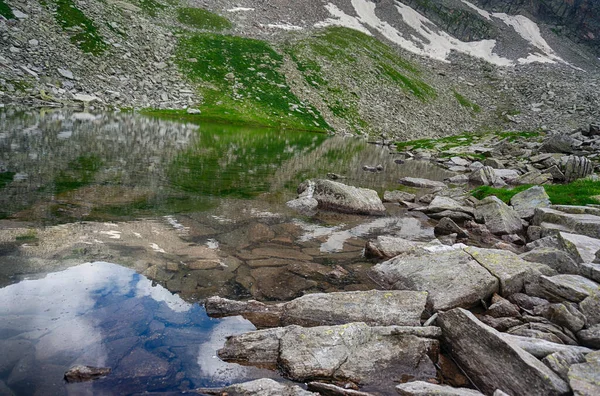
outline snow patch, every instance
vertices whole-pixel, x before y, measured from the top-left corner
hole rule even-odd
[[[261,27],[265,27],[271,29],[279,29],[289,31],[298,31],[303,30],[303,27],[298,26],[287,23],[278,23],[274,24],[269,24],[265,25],[261,24]]]
[[[348,15],[344,11],[340,9],[334,4],[328,3],[325,7],[328,11],[332,17],[325,20],[317,23],[313,26],[320,28],[331,26],[341,26],[360,31],[372,37],[372,33],[366,28],[362,24],[356,17]]]
[[[240,7],[236,7],[234,8],[229,9],[226,11],[232,13],[239,12],[247,12],[256,10],[254,8]]]

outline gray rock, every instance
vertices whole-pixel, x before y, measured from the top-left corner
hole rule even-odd
[[[219,350],[218,355],[226,361],[239,362],[254,364],[267,361],[272,368],[274,363],[290,378],[297,381],[305,381],[314,379],[334,381],[350,381],[366,385],[377,383],[379,388],[391,390],[404,375],[411,375],[416,380],[430,380],[436,377],[436,370],[433,361],[437,361],[437,351],[440,343],[435,339],[416,336],[404,331],[402,327],[370,327],[363,323],[351,323],[344,325],[306,328],[295,326],[269,330],[261,330],[228,338],[223,349]],[[414,328],[416,333],[424,333],[423,328]],[[257,343],[257,337],[261,342]]]
[[[433,395],[440,396],[482,396],[483,394],[475,390],[466,388],[454,388],[450,386],[440,385],[422,381],[413,381],[396,386],[397,393],[403,396],[429,396]]]
[[[384,193],[383,202],[399,203],[404,202],[414,202],[416,198],[416,195],[402,191],[394,190],[396,191],[385,191]]]
[[[586,329],[582,330],[577,333],[577,336],[581,344],[581,345],[595,349],[600,349],[600,325],[596,325]]]
[[[469,177],[469,182],[476,185],[483,185],[490,186],[495,185],[499,178],[495,172],[493,167],[485,166],[481,168],[472,172]]]
[[[554,134],[547,138],[539,149],[540,152],[551,153],[573,153],[573,145],[575,144],[575,140],[570,135],[564,134]]]
[[[500,281],[500,291],[503,296],[506,296],[523,291],[526,283],[538,278],[542,274],[553,274],[554,272],[548,267],[539,263],[529,263],[510,251],[493,249],[484,249],[473,247],[468,247],[464,250],[469,254],[481,265],[486,269]]]
[[[473,382],[485,393],[491,394],[497,389],[501,389],[510,394],[529,394],[532,388],[543,395],[562,395],[569,392],[569,387],[562,379],[539,361],[497,331],[477,320],[473,314],[463,309],[458,308],[439,314],[438,323],[442,329],[445,338],[451,346],[451,353]]]
[[[291,384],[283,384],[271,379],[265,378],[239,384],[236,384],[220,388],[201,388],[195,389],[195,393],[211,395],[244,396],[270,396],[274,395],[289,396],[306,396],[319,395],[319,393],[315,393],[302,389],[300,386]]]
[[[464,184],[468,183],[469,179],[469,176],[465,174],[459,174],[446,179],[448,183],[453,184]]]
[[[374,273],[385,283],[398,290],[416,290],[429,292],[428,304],[434,311],[450,309],[456,307],[464,307],[468,308],[476,305],[498,291],[499,281],[480,265],[467,253],[462,250],[455,250],[438,253],[425,253],[400,256],[377,265],[373,269]]]
[[[518,306],[503,298],[495,294],[492,300],[492,305],[487,309],[486,314],[493,318],[516,317],[520,317],[520,311]]]
[[[373,290],[367,291],[328,293],[316,293],[303,296],[289,302],[278,304],[266,304],[255,301],[242,302],[216,297],[212,297],[206,300],[205,306],[208,315],[216,317],[241,315],[252,322],[256,327],[270,327],[294,325],[309,327],[325,325],[335,325],[353,322],[364,322],[373,326],[386,326],[390,325],[407,326],[419,326],[421,316],[425,308],[427,297],[427,292],[403,291],[382,291]]]
[[[552,175],[553,181],[557,182],[561,182],[565,180],[565,176],[563,172],[561,171],[557,165],[554,165],[550,167],[543,171],[543,173],[547,173]]]
[[[535,241],[541,238],[542,236],[542,228],[538,226],[529,226],[527,229],[527,237],[529,241]]]
[[[585,363],[585,354],[579,351],[559,351],[551,354],[543,358],[542,362],[560,376],[564,380],[568,382],[568,372],[572,364]]]
[[[429,205],[428,207],[420,210],[427,214],[437,213],[446,211],[457,212],[462,212],[468,214],[472,217],[474,214],[474,208],[462,205],[458,202],[451,198],[447,197],[440,196],[436,196]]]
[[[445,211],[434,213],[429,213],[428,216],[433,219],[437,219],[448,218],[456,222],[462,223],[466,221],[470,221],[473,220],[473,215],[460,211],[455,211],[445,210]]]
[[[600,352],[595,352],[587,355],[585,363],[572,365],[568,372],[569,382],[574,394],[577,396],[597,396],[600,392]]]
[[[471,162],[463,158],[454,156],[456,157],[451,157],[450,160],[454,165],[466,167],[470,165],[471,163]]]
[[[551,203],[549,197],[542,186],[534,186],[513,196],[510,202],[514,210],[519,214],[521,218],[528,219],[532,218],[535,213],[535,208],[542,207],[549,207]]]
[[[103,377],[107,375],[111,372],[111,368],[94,367],[90,366],[77,365],[72,367],[64,374],[64,378],[68,383],[81,382],[91,381]]]
[[[580,265],[580,274],[585,277],[589,279],[593,280],[597,282],[600,282],[600,264],[596,263],[584,263]]]
[[[538,170],[532,170],[522,175],[515,179],[511,182],[516,185],[527,185],[531,184],[540,185],[545,184],[551,182],[553,178],[552,174],[548,173],[542,173]]]
[[[521,325],[523,322],[519,319],[512,317],[508,317],[496,318],[487,315],[483,315],[478,317],[482,322],[491,327],[499,331],[504,332],[514,327]]]
[[[530,262],[544,263],[545,264],[559,273],[564,274],[580,274],[580,266],[564,251],[553,248],[537,248],[529,252],[525,253],[520,256],[523,260]]]
[[[584,315],[586,317],[588,326],[593,326],[600,323],[600,293],[596,292],[590,295],[583,300],[579,305],[581,311]]]
[[[493,158],[489,158],[484,161],[484,166],[488,166],[493,168],[496,169],[504,169],[504,165],[500,160]]]
[[[512,169],[494,169],[494,173],[496,174],[497,178],[499,178],[506,182],[509,182],[519,177],[520,173],[516,170]]]
[[[404,177],[399,180],[400,184],[412,187],[423,188],[447,188],[446,184],[442,182],[430,180],[428,179],[408,177]]]
[[[577,308],[576,304],[565,302],[567,303],[558,303],[545,305],[534,308],[534,314],[541,316],[558,325],[566,328],[575,333],[582,329],[586,323],[586,318]]]
[[[559,301],[564,299],[578,303],[582,301],[587,297],[598,292],[600,286],[596,283],[588,279],[578,275],[561,274],[549,277],[547,276],[541,276],[539,279],[539,285],[545,295],[552,297]]]
[[[533,297],[523,293],[515,293],[508,297],[508,300],[512,302],[522,308],[528,310],[532,310],[537,306],[549,304],[547,300],[537,297]]]
[[[596,258],[596,252],[600,251],[600,239],[593,238],[583,235],[561,232],[558,235],[570,245],[566,247],[569,252],[578,263],[593,262]]]
[[[304,215],[309,216],[316,214],[319,204],[317,200],[311,197],[304,196],[306,197],[300,197],[296,199],[286,202],[286,205],[292,209],[293,209]]]
[[[320,209],[324,209],[337,211],[345,213],[375,215],[384,215],[386,210],[376,191],[368,189],[354,187],[330,180],[322,179],[313,180],[314,184],[314,192],[312,197],[318,201],[318,205]],[[310,188],[310,184],[305,182],[299,188],[298,192],[301,194],[306,190]]]
[[[465,230],[460,227],[450,218],[444,216],[435,227],[434,230],[436,236],[443,236],[447,235],[456,234],[458,238],[469,238],[469,233]]]
[[[530,243],[526,246],[529,251],[538,248],[556,248],[568,254],[576,264],[584,262],[579,249],[571,240],[576,240],[580,237],[589,238],[575,234],[562,233],[556,230],[549,230],[543,229],[544,237]]]
[[[497,235],[518,233],[518,232],[522,231],[523,225],[520,216],[511,208],[495,196],[489,196],[480,201],[476,207],[475,216],[478,221],[482,220],[490,232]]]
[[[378,236],[376,240],[372,240],[368,241],[365,250],[365,256],[379,258],[388,259],[401,254],[405,254],[414,252],[420,248],[423,244],[418,242],[410,241],[404,238],[389,236]]]
[[[332,384],[320,382],[311,382],[307,384],[307,390],[316,392],[320,395],[333,396],[374,396],[373,394],[352,389],[339,386]]]
[[[558,210],[557,208],[563,209],[563,207],[554,206],[550,208],[537,208],[531,224],[543,227],[547,229],[555,229],[566,232],[584,235],[593,238],[600,239],[600,216],[588,213],[568,213],[562,210]],[[572,207],[570,210],[576,209],[578,207]]]
[[[505,340],[513,345],[518,347],[539,359],[542,359],[549,355],[557,352],[574,353],[581,353],[586,354],[593,351],[591,349],[579,346],[567,345],[551,342],[541,339],[526,337],[505,333],[501,333],[500,336]]]
[[[583,178],[593,173],[594,167],[593,163],[586,157],[570,156],[567,160],[564,166],[563,170],[565,177],[565,182],[570,182],[578,179]]]
[[[70,70],[66,69],[58,68],[57,70],[59,74],[65,78],[72,80],[74,79],[74,75],[73,74]]]

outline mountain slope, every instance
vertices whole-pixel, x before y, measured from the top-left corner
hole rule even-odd
[[[202,119],[259,124],[280,127],[407,137],[440,136],[473,129],[525,129],[545,126],[567,130],[600,117],[599,62],[587,47],[577,46],[564,35],[554,34],[549,26],[535,23],[535,13],[522,5],[523,16],[505,13],[507,5],[520,2],[495,2],[456,0],[393,0],[305,1],[279,0],[271,2],[215,0],[207,11],[204,1],[146,0],[83,2],[75,0],[50,0],[40,3],[17,0],[0,0],[7,21],[0,21],[0,69],[0,101],[60,105],[82,101],[91,107],[135,108],[181,116],[190,108]]]

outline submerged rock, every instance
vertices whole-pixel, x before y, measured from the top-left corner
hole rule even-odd
[[[78,365],[73,367],[72,367],[64,374],[64,378],[67,382],[71,383],[76,382],[84,382],[93,380],[98,379],[107,375],[111,372],[111,368],[94,367],[90,366]]]
[[[314,185],[314,191],[312,196],[318,203],[319,209],[333,210],[345,213],[372,215],[385,215],[386,209],[376,191],[368,189],[350,186],[334,181],[323,179],[318,179],[313,181]],[[298,190],[300,195],[311,186],[310,181],[301,184]]]
[[[461,249],[434,253],[422,253],[400,256],[377,265],[373,268],[374,272],[382,281],[398,290],[410,290],[425,291],[429,293],[428,306],[435,311],[461,307],[469,308],[488,298],[499,290],[499,281],[468,254]]]
[[[381,388],[390,390],[407,375],[415,379],[430,380],[436,377],[436,369],[434,364],[437,360],[439,343],[436,339],[417,335],[433,334],[431,328],[415,327],[370,327],[363,323],[351,323],[346,325],[305,328],[297,326],[257,331],[228,338],[223,349],[219,350],[218,354],[223,360],[246,364],[279,367],[286,376],[297,381],[313,380],[348,381],[365,385],[375,383]]]
[[[438,322],[451,349],[452,354],[461,366],[465,369],[468,376],[484,393],[491,394],[497,389],[501,389],[509,394],[522,395],[530,394],[532,389],[537,393],[547,395],[560,395],[567,394],[570,390],[567,383],[533,356],[505,338],[497,331],[477,320],[473,314],[461,308],[457,308],[450,311],[439,314]]]
[[[421,316],[425,308],[428,293],[416,291],[382,291],[373,290],[369,291],[309,294],[289,302],[278,304],[266,304],[255,301],[242,302],[216,297],[208,298],[205,304],[208,315],[218,317],[241,315],[252,322],[256,327],[270,327],[294,325],[310,326],[336,325],[354,322],[364,322],[372,326],[419,326]]]
[[[243,396],[270,396],[274,395],[291,396],[306,396],[319,395],[319,394],[304,390],[300,386],[289,384],[283,384],[271,379],[264,378],[239,384],[236,384],[220,388],[201,388],[195,389],[195,393],[212,395]]]

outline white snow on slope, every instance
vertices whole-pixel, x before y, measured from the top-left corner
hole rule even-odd
[[[271,29],[278,29],[290,31],[296,31],[303,30],[303,28],[299,26],[294,25],[287,23],[277,23],[275,24],[271,24],[263,25],[261,24],[262,27],[265,27]]]
[[[496,45],[496,40],[485,40],[469,42],[464,42],[453,37],[443,31],[427,18],[408,6],[396,1],[396,8],[405,23],[419,34],[404,35],[397,29],[387,22],[381,20],[376,14],[376,3],[368,0],[350,0],[357,16],[349,15],[332,3],[328,3],[325,7],[329,12],[331,17],[314,25],[317,27],[325,27],[334,25],[347,27],[372,35],[370,29],[376,31],[394,43],[413,53],[446,62],[452,51],[456,51],[479,58],[500,66],[514,66],[517,62],[522,64],[535,62],[546,63],[565,62],[558,57],[542,36],[538,26],[531,20],[521,15],[513,16],[501,13],[490,13],[481,9],[465,0],[461,1],[489,20],[496,18],[513,28],[522,38],[536,48],[535,52],[515,61],[494,53]]]
[[[252,8],[240,7],[237,7],[229,9],[227,11],[232,13],[235,12],[244,12],[253,11],[256,9]]]

